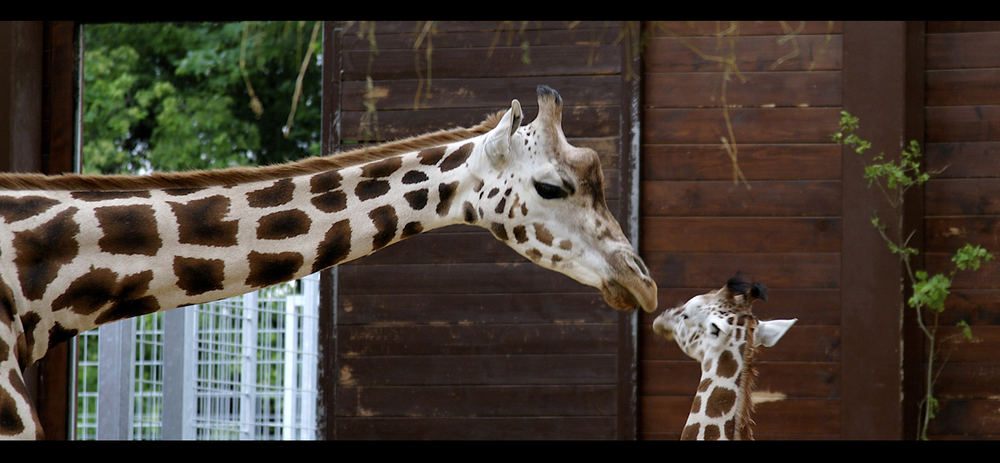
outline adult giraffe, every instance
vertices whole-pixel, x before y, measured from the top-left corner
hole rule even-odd
[[[561,129],[562,100],[553,88],[538,87],[539,114],[533,122],[521,128],[521,105],[513,99],[510,109],[470,129],[437,132],[379,146],[277,166],[141,176],[107,176],[0,174],[0,438],[39,438],[43,432],[25,391],[21,373],[54,345],[104,323],[168,309],[225,298],[299,277],[370,254],[401,239],[455,223],[477,224],[533,262],[600,289],[609,304],[620,310],[656,309],[656,285],[605,204],[601,166],[594,150],[570,146]]]

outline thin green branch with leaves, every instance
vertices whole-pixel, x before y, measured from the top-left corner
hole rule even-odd
[[[940,358],[940,347],[945,343],[938,338],[939,318],[945,308],[945,301],[949,295],[953,279],[958,271],[977,271],[983,263],[995,257],[979,245],[966,244],[955,252],[951,260],[955,266],[946,274],[940,273],[932,275],[925,270],[913,269],[912,257],[919,254],[919,250],[909,245],[915,230],[905,235],[903,207],[907,193],[911,188],[921,186],[937,173],[924,170],[921,165],[922,155],[919,144],[915,141],[911,141],[902,151],[898,159],[888,159],[882,152],[865,161],[863,177],[868,181],[868,188],[875,186],[894,210],[896,223],[892,226],[885,224],[877,214],[873,215],[871,222],[891,252],[899,257],[905,271],[905,276],[910,285],[911,295],[905,303],[914,310],[916,322],[927,343],[927,366],[923,378],[924,394],[918,403],[918,439],[928,440],[927,432],[930,422],[939,410],[940,404],[934,393],[934,387],[945,361]],[[860,157],[873,145],[856,134],[860,120],[846,111],[841,111],[840,128],[832,137],[834,142],[852,147]],[[964,320],[957,323],[963,338],[969,341],[974,339],[970,326]]]

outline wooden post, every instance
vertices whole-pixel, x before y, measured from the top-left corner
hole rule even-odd
[[[864,177],[861,158],[849,147],[844,147],[842,154],[843,243],[841,271],[842,338],[841,437],[847,439],[900,439],[913,437],[905,431],[909,425],[913,394],[904,394],[904,381],[916,374],[905,370],[913,360],[904,350],[907,309],[902,285],[904,273],[897,255],[892,255],[870,221],[875,213],[885,222],[896,215],[877,189],[870,189]],[[882,152],[889,158],[898,157],[904,144],[912,138],[922,142],[923,88],[923,25],[901,22],[846,22],[843,28],[843,109],[860,118],[859,136],[872,142],[871,154]],[[913,200],[907,197],[907,229],[919,229],[921,205],[916,191]],[[918,236],[914,246],[921,247]]]

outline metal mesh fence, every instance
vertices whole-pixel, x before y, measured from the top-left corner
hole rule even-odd
[[[199,440],[234,439],[272,440],[277,439],[314,439],[316,435],[316,404],[318,274],[299,280],[238,297],[174,310],[185,310],[185,322],[178,328],[164,328],[163,312],[118,323],[135,323],[134,331],[126,330],[133,350],[132,365],[119,371],[131,372],[128,404],[118,413],[128,413],[126,434],[108,438],[133,439],[190,438]],[[82,334],[77,341],[77,379],[76,418],[77,439],[97,439],[99,429],[97,408],[102,392],[98,386],[112,379],[96,379],[100,363],[116,361],[96,353],[98,335],[97,330]],[[165,423],[172,415],[164,410],[164,387],[176,387],[184,391],[183,398],[193,403],[167,405],[184,410],[176,424]],[[185,330],[180,339],[191,340],[193,348],[171,348],[169,329]],[[164,363],[171,361],[183,366],[184,374],[164,375]],[[180,429],[173,438],[164,429]]]

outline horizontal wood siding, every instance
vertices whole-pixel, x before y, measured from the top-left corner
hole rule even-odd
[[[982,245],[995,254],[1000,254],[1000,83],[1000,54],[995,53],[1000,45],[1000,22],[937,22],[927,23],[926,83],[926,155],[929,169],[944,170],[927,183],[925,191],[925,216],[926,264],[929,271],[946,272],[953,268],[949,258],[957,248],[967,243]],[[976,272],[961,272],[955,279],[941,324],[949,327],[959,320],[965,320],[971,325],[977,341],[957,343],[948,347],[950,356],[937,385],[941,409],[931,426],[930,437],[941,439],[1000,439],[1000,401],[997,394],[1000,383],[1000,363],[996,355],[1000,347],[1000,264],[994,260]],[[954,329],[946,329],[945,336],[956,333]]]
[[[613,439],[619,437],[619,314],[604,303],[598,291],[528,262],[483,230],[467,226],[455,226],[414,237],[338,269],[337,302],[337,384],[330,422],[338,439]],[[616,215],[622,208],[619,178],[621,152],[622,48],[616,41],[620,23],[552,23],[441,22],[423,40],[434,47],[428,60],[425,48],[413,49],[419,23],[386,21],[375,23],[376,55],[356,23],[341,36],[340,135],[344,144],[387,140],[451,127],[475,125],[492,112],[508,108],[513,97],[521,101],[527,123],[537,114],[536,87],[542,83],[559,90],[564,102],[563,128],[571,143],[597,149],[604,169],[609,206]],[[370,113],[364,102],[368,77],[382,95]]]
[[[830,143],[830,134],[835,130],[841,103],[841,24],[822,22],[745,22],[732,40],[714,36],[729,23],[650,22],[644,25],[651,36],[644,54],[640,250],[660,288],[660,309],[672,307],[695,295],[719,287],[738,270],[770,287],[769,300],[756,304],[756,314],[763,319],[797,317],[799,321],[777,346],[764,350],[760,356],[758,390],[774,393],[782,399],[757,405],[755,434],[760,439],[826,439],[840,436],[840,326],[841,174],[840,147]],[[688,414],[701,369],[671,342],[651,334],[653,314],[640,317],[639,437],[643,439],[677,439]],[[738,165],[747,181],[734,183],[733,163],[722,147],[721,137],[728,137],[721,102],[722,67],[713,57],[732,57],[743,81],[734,73],[726,86],[725,100],[738,150]]]

